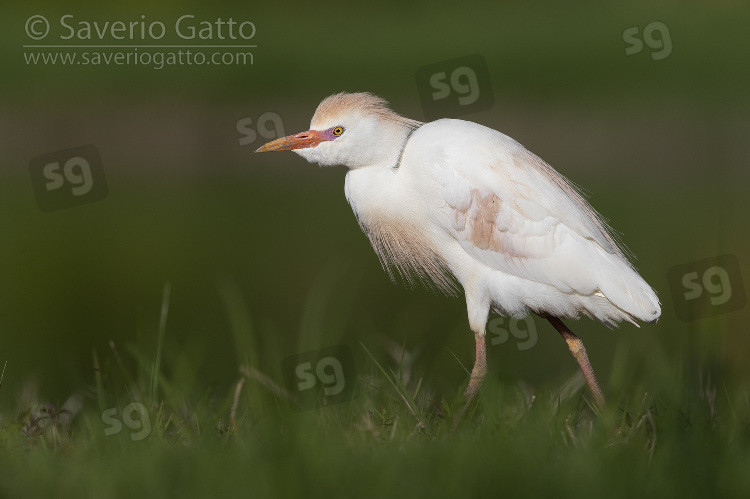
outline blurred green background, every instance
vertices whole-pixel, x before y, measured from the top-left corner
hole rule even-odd
[[[359,340],[383,354],[388,337],[417,355],[413,370],[438,394],[455,394],[466,377],[453,354],[470,366],[474,347],[463,301],[390,284],[343,197],[344,168],[319,168],[292,154],[254,155],[265,139],[241,146],[236,122],[272,111],[282,118],[285,134],[305,130],[320,99],[338,91],[368,91],[385,97],[399,114],[424,120],[414,73],[422,66],[478,52],[487,60],[495,102],[492,109],[464,116],[512,136],[583,188],[593,204],[623,236],[643,277],[657,289],[664,308],[660,323],[637,328],[626,325],[613,332],[587,319],[570,325],[584,340],[606,395],[617,401],[620,388],[637,382],[646,392],[665,379],[688,382],[707,369],[719,383],[742,386],[750,377],[748,309],[686,323],[676,318],[666,273],[672,266],[727,253],[737,256],[742,270],[750,268],[747,197],[750,123],[749,8],[741,2],[518,3],[392,2],[361,10],[342,2],[214,2],[131,2],[121,5],[43,2],[2,6],[0,95],[0,213],[4,213],[0,243],[0,361],[9,360],[0,394],[0,411],[12,409],[23,384],[35,378],[42,397],[57,403],[94,381],[90,349],[107,352],[109,342],[155,349],[162,287],[168,280],[173,288],[162,369],[173,376],[187,362],[196,370],[196,390],[215,385],[229,391],[241,360],[232,337],[228,302],[239,296],[256,337],[258,368],[278,381],[283,357],[339,343],[349,344],[362,371],[370,369]],[[251,20],[257,28],[253,65],[167,67],[28,65],[25,20],[39,13],[55,23],[65,13],[75,21],[160,20],[169,28],[180,15],[193,14],[197,20]],[[109,194],[101,201],[45,214],[37,207],[27,167],[32,157],[85,144],[94,144],[101,153]],[[492,377],[554,387],[577,369],[563,342],[550,326],[537,320],[538,344],[521,352],[513,339],[488,351]],[[665,60],[651,60],[649,47],[627,56],[624,30],[661,20],[668,28],[673,51]]]

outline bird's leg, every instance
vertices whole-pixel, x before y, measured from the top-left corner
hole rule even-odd
[[[475,334],[476,350],[474,367],[473,367],[469,383],[464,393],[464,396],[466,400],[466,408],[469,405],[478,391],[487,373],[486,349],[485,334]]]
[[[468,386],[464,392],[465,403],[454,419],[452,430],[455,431],[465,415],[473,399],[479,390],[487,373],[486,349],[485,334],[475,333],[476,350],[475,361]]]
[[[604,398],[593,369],[588,358],[585,348],[581,339],[577,336],[557,317],[546,314],[541,316],[549,321],[565,340],[571,352],[577,361],[598,407],[603,407],[605,402]]]

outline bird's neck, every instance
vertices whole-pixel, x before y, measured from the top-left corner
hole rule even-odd
[[[377,132],[371,135],[372,139],[371,143],[362,148],[363,151],[369,151],[369,154],[363,155],[360,167],[374,168],[397,169],[400,165],[401,157],[411,135],[422,123],[414,120],[410,120],[399,116],[397,120],[389,120],[378,127]],[[357,169],[358,167],[351,168],[349,169]]]
[[[404,151],[411,136],[423,123],[418,122],[415,122],[407,128],[409,129],[403,137],[399,148],[399,153],[397,158],[392,168],[397,169],[400,167]]]

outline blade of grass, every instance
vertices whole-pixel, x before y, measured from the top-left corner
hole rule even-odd
[[[134,400],[141,400],[141,388],[137,383],[125,365],[121,357],[117,346],[114,341],[115,340],[109,339],[109,345],[121,375],[125,381],[123,386],[129,387],[130,391],[136,391]]]
[[[162,301],[158,333],[157,346],[151,377],[150,390],[150,399],[152,403],[156,401],[158,394],[159,375],[162,351],[165,334],[171,291],[171,285],[168,281],[164,286],[163,291]]]
[[[94,372],[95,374],[95,379],[97,398],[98,405],[101,413],[106,409],[106,404],[101,370],[98,358],[97,351],[95,347],[93,347],[92,350]]]
[[[415,403],[408,391],[401,382],[397,374],[391,369],[391,375],[385,370],[360,340],[360,344],[377,367],[393,387],[399,394],[422,428],[425,428],[423,420],[417,412]]]

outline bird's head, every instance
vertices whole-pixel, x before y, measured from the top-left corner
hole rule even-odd
[[[311,121],[310,130],[274,140],[260,147],[256,152],[264,152],[292,150],[310,162],[316,162],[322,166],[343,165],[353,169],[362,167],[395,164],[410,132],[419,126],[419,122],[402,117],[388,108],[386,100],[368,93],[339,93],[328,97],[320,103]]]

